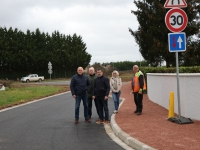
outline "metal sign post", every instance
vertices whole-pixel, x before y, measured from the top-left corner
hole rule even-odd
[[[52,65],[50,61],[48,64],[48,70],[49,68],[48,72],[50,75],[50,82],[51,80],[51,74],[53,73],[52,69]]]
[[[190,118],[186,118],[182,116],[181,117],[181,112],[180,97],[180,91],[179,76],[179,65],[178,52],[176,52],[176,68],[177,84],[177,90],[178,106],[178,116],[176,117],[172,117],[168,119],[169,121],[174,122],[180,124],[186,124],[193,123],[193,122]]]
[[[177,83],[177,91],[178,105],[178,112],[179,116],[181,116],[181,112],[180,99],[180,90],[179,77],[179,65],[178,56],[178,52],[176,52],[176,69]]]
[[[165,23],[167,27],[171,32],[176,32],[174,33],[170,33],[168,34],[169,50],[171,52],[176,52],[176,67],[177,85],[177,89],[178,107],[178,117],[172,117],[167,120],[180,124],[184,124],[193,123],[193,122],[190,118],[186,118],[181,116],[180,94],[179,75],[179,65],[178,52],[181,52],[186,50],[186,36],[184,32],[182,32],[185,28],[187,26],[188,20],[186,13],[185,14],[184,10],[180,9],[181,8],[187,7],[185,0],[182,0],[175,3],[174,0],[167,0],[164,6],[166,8],[172,8],[167,13],[165,17]]]

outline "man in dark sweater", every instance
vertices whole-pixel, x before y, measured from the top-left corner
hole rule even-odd
[[[103,77],[103,73],[101,69],[97,69],[97,76],[98,76],[94,81],[94,89],[93,98],[96,98],[98,104],[99,112],[99,117],[100,119],[95,123],[99,124],[104,123],[104,124],[108,124],[109,122],[109,116],[108,101],[108,97],[110,90],[110,88],[109,79],[104,76]],[[105,112],[105,121],[103,121],[103,113]],[[104,109],[104,112],[103,111]]]
[[[83,74],[83,69],[82,67],[78,67],[77,72],[77,74],[73,76],[71,80],[70,87],[73,98],[75,98],[75,124],[78,124],[79,116],[79,109],[81,101],[81,99],[82,99],[84,107],[84,113],[85,121],[89,123],[90,123],[90,120],[88,116],[88,107],[87,98],[88,96],[87,91],[91,90],[90,89],[90,82],[87,76]]]
[[[90,67],[89,69],[89,73],[88,77],[91,84],[90,90],[88,92],[88,114],[90,119],[92,115],[92,105],[93,101],[92,103],[93,99],[92,97],[93,95],[94,85],[94,81],[97,77],[95,73],[95,71],[93,67]],[[96,98],[95,97],[94,101],[96,109],[98,116],[99,116],[98,106]]]

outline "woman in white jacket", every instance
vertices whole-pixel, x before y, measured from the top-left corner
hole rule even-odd
[[[114,101],[115,109],[114,113],[118,113],[119,104],[119,100],[121,92],[120,89],[121,91],[122,83],[120,76],[119,78],[119,74],[115,69],[112,73],[112,77],[110,79],[110,86],[112,93],[112,97]]]

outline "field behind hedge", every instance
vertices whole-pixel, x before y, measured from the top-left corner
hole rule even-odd
[[[147,73],[176,73],[176,67],[172,67],[168,68],[164,67],[141,67],[140,69],[144,74],[146,79],[147,75]],[[200,73],[200,66],[195,66],[193,67],[179,67],[179,73]],[[120,78],[121,76],[123,82],[130,81],[131,81],[133,75],[133,71],[132,70],[128,70],[126,71],[119,71],[120,75]]]

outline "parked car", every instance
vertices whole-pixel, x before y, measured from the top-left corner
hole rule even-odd
[[[23,82],[28,82],[26,83],[31,82],[36,82],[36,81],[40,82],[44,80],[44,76],[39,76],[36,74],[32,74],[28,75],[26,77],[22,77],[21,80]]]

